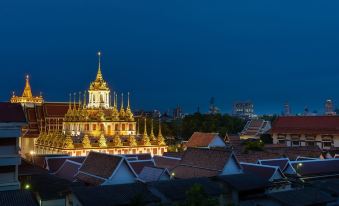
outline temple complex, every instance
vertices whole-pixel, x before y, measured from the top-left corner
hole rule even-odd
[[[30,84],[29,80],[29,76],[27,74],[26,78],[26,82],[24,90],[22,94],[22,96],[16,96],[14,92],[10,100],[11,103],[20,103],[23,105],[28,106],[32,106],[35,104],[41,104],[44,102],[43,98],[41,94],[38,96],[33,96],[32,93]]]
[[[138,134],[136,122],[130,104],[130,94],[128,93],[125,98],[122,93],[119,101],[117,92],[112,93],[102,74],[100,58],[101,54],[98,52],[99,60],[97,74],[95,80],[90,83],[88,91],[70,94],[68,103],[49,103],[35,104],[33,108],[26,108],[25,111],[28,122],[28,126],[22,129],[21,145],[22,149],[22,154],[32,153],[37,154],[67,154],[74,156],[87,155],[90,151],[94,151],[112,154],[126,154],[149,153],[156,155],[161,155],[168,150],[161,132],[161,125],[159,120],[159,130],[155,136],[152,126],[149,137],[146,126],[146,119],[144,119],[145,128],[143,134]],[[125,107],[124,102],[127,99],[127,103]],[[29,83],[27,78],[26,88]]]

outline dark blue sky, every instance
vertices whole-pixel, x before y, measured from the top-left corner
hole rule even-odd
[[[335,0],[318,1],[308,0],[294,1],[264,0],[260,1],[246,0],[235,1],[223,0],[61,0],[54,1],[37,0],[1,0],[0,5],[0,67],[2,80],[0,82],[0,99],[6,101],[13,90],[21,93],[23,87],[25,74],[31,74],[32,88],[37,95],[42,90],[47,101],[67,101],[69,92],[87,89],[97,70],[97,62],[96,51],[101,50],[103,54],[102,61],[103,72],[112,89],[125,92],[132,91],[132,104],[133,108],[158,109],[165,110],[179,104],[188,112],[196,111],[197,104],[206,112],[210,97],[215,96],[217,105],[224,112],[230,112],[232,103],[237,100],[253,100],[257,113],[280,113],[284,102],[288,100],[294,112],[301,112],[306,105],[312,110],[323,111],[323,102],[328,98],[332,98],[336,104],[339,100],[339,2]]]

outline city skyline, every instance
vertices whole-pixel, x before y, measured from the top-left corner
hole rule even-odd
[[[97,62],[95,54],[100,49],[103,53],[103,71],[112,90],[126,93],[130,92],[135,108],[167,110],[179,104],[185,112],[194,112],[199,105],[202,112],[207,111],[210,98],[215,97],[217,105],[222,112],[230,113],[234,102],[250,100],[254,103],[256,113],[282,113],[284,102],[289,101],[293,113],[303,112],[304,107],[323,113],[325,99],[332,99],[335,105],[339,100],[337,81],[339,77],[337,55],[339,51],[339,43],[338,14],[335,9],[334,2],[301,1],[291,5],[286,2],[227,2],[219,1],[208,3],[203,1],[166,3],[153,1],[143,2],[103,1],[99,3],[93,2],[68,2],[66,8],[62,1],[51,5],[43,1],[39,0],[33,3],[23,2],[1,2],[0,13],[2,27],[0,57],[0,67],[5,80],[0,82],[1,89],[0,100],[8,101],[13,91],[22,92],[25,74],[31,75],[33,91],[37,94],[42,91],[47,101],[68,101],[69,92],[88,90],[86,83],[94,76]]]

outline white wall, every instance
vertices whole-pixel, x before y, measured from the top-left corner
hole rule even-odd
[[[222,175],[237,174],[242,173],[242,170],[239,164],[237,164],[236,160],[233,155],[229,158],[229,159],[227,163],[225,165],[223,170],[221,174]]]
[[[127,165],[125,161],[124,160],[114,175],[108,180],[104,183],[102,184],[104,185],[108,185],[123,184],[132,183],[136,182],[136,177],[131,170]]]
[[[222,137],[216,136],[215,136],[213,140],[211,142],[208,147],[210,148],[211,147],[224,147],[226,146],[225,142],[220,138]]]

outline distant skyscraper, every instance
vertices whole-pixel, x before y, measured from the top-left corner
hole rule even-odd
[[[210,114],[215,114],[220,113],[220,112],[219,108],[215,106],[215,99],[213,96],[210,100],[209,113]]]
[[[255,116],[254,113],[254,107],[253,103],[249,101],[244,101],[246,102],[235,102],[233,105],[233,115],[236,116],[247,118],[251,118],[251,117]]]
[[[326,99],[325,106],[325,115],[336,115],[335,111],[334,113],[334,108],[332,100],[328,99],[327,101]]]
[[[183,116],[181,107],[178,105],[177,106],[177,107],[173,109],[173,119],[181,119]]]
[[[284,105],[284,110],[283,115],[286,116],[290,116],[291,114],[291,110],[288,102],[287,101]]]

